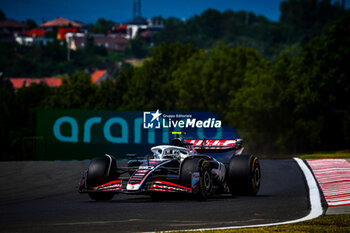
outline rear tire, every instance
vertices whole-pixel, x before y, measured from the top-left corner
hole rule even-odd
[[[200,200],[204,200],[211,194],[213,180],[209,165],[209,162],[204,159],[200,158],[190,158],[185,160],[184,159],[181,169],[180,179],[183,185],[187,187],[192,187],[192,174],[196,172],[197,173],[199,173],[199,181],[197,185],[196,184],[196,189],[193,190],[193,194],[196,199]]]
[[[87,185],[89,189],[94,189],[92,188],[103,184],[104,184],[113,179],[114,175],[113,173],[116,169],[116,163],[114,159],[113,158],[111,162],[109,157],[105,156],[107,157],[101,157],[93,159],[90,163],[87,173]],[[88,194],[90,198],[97,201],[103,201],[110,200],[113,198],[114,194],[113,192],[92,192]]]
[[[228,174],[228,184],[230,191],[233,195],[243,195],[252,196],[256,195],[259,190],[261,181],[261,173],[259,161],[257,157],[250,155],[251,156],[245,155],[238,155],[240,156],[235,156],[231,158],[229,165]]]

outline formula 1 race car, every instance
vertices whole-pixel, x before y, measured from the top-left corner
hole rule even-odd
[[[208,197],[219,194],[231,193],[233,195],[256,195],[260,186],[261,174],[259,162],[258,158],[251,155],[242,155],[243,148],[241,139],[214,139],[210,140],[202,139],[184,139],[179,137],[180,132],[172,132],[177,135],[174,139],[170,140],[170,145],[164,145],[156,146],[151,148],[152,154],[141,158],[136,155],[128,155],[129,160],[127,166],[119,167],[116,159],[112,156],[107,154],[103,157],[96,158],[91,161],[88,168],[83,172],[79,187],[79,193],[88,193],[91,199],[98,200],[111,200],[116,193],[135,194],[148,194],[155,198],[167,193],[190,195],[200,200],[204,200]]]

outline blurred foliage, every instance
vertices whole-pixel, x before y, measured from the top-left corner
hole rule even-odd
[[[197,15],[185,21],[175,18],[169,18],[165,20],[165,29],[156,34],[153,39],[156,44],[163,42],[174,42],[191,43],[200,48],[213,48],[218,40],[230,46],[236,46],[241,45],[255,49],[268,59],[275,60],[279,54],[284,48],[294,44],[299,44],[303,46],[310,39],[314,36],[321,35],[330,22],[338,17],[343,11],[338,3],[332,4],[330,0],[288,0],[280,4],[281,15],[279,22],[273,22],[262,16],[249,12],[241,11],[235,12],[228,10],[222,12],[212,9],[205,10],[201,15]]]
[[[104,34],[106,35],[114,26],[115,28],[116,23],[110,20],[107,20],[103,18],[99,18],[96,23],[97,24],[90,25],[90,28],[92,33],[100,34]]]
[[[30,19],[27,19],[25,23],[26,23],[28,31],[29,30],[35,28],[37,28],[38,25],[37,24],[34,20]]]
[[[140,58],[144,58],[150,55],[151,53],[151,49],[146,40],[142,38],[139,36],[137,36],[137,37],[131,40],[130,41],[130,42],[126,47],[124,52],[127,57],[134,57],[139,59]]]
[[[89,74],[79,72],[73,74],[68,78],[64,78],[62,81],[62,85],[56,89],[54,95],[47,99],[47,107],[54,108],[66,109],[83,108],[88,108],[91,106],[95,96],[96,90],[96,86],[91,82],[91,78]]]
[[[6,20],[6,16],[2,10],[1,8],[0,10],[0,21]]]
[[[133,72],[133,76],[129,78],[125,84],[128,88],[124,93],[122,106],[126,109],[152,109],[156,107],[160,109],[170,109],[174,107],[177,100],[177,95],[178,91],[173,87],[173,79],[172,72],[176,70],[178,65],[186,61],[196,50],[192,45],[187,44],[187,45],[176,43],[168,45],[164,43],[153,49],[152,59],[145,61],[142,67],[136,68]],[[123,70],[120,74],[123,75]],[[131,72],[128,69],[127,72]]]
[[[112,74],[117,74],[118,67],[117,63],[123,60],[125,56],[112,51],[109,51],[105,48],[87,43],[87,46],[83,49],[70,52],[70,60],[67,62],[67,48],[65,42],[56,40],[44,46],[30,46],[20,45],[16,43],[8,43],[0,42],[0,53],[1,51],[0,62],[1,72],[7,77],[43,77],[54,76],[62,74],[71,74],[78,71],[85,70],[92,72],[97,69],[107,69]]]
[[[328,27],[330,22],[335,19],[341,14],[343,10],[339,3],[340,2],[331,3],[331,0],[287,0],[289,1],[282,2],[280,6],[281,15],[280,18],[280,22],[284,29],[287,42],[300,42],[303,44],[307,43],[312,37],[319,35]]]

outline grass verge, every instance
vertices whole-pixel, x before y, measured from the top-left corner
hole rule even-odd
[[[304,159],[315,159],[332,158],[341,158],[350,159],[350,152],[348,151],[338,151],[340,152],[328,153],[322,153],[306,154],[298,156],[299,158]]]
[[[240,229],[207,231],[201,231],[207,233],[217,233],[222,232],[227,233],[236,232],[240,233],[263,232],[350,232],[350,214],[346,214],[342,215],[336,215],[322,216],[316,219],[298,223],[294,224],[267,227],[251,228]],[[201,232],[199,231],[192,231],[195,232]],[[186,232],[185,230],[181,232]]]

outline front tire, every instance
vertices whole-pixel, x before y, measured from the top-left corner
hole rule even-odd
[[[241,195],[252,196],[256,195],[259,190],[261,181],[261,175],[260,164],[258,158],[254,156],[250,155],[251,156],[245,155],[239,155],[231,158],[229,165],[228,174],[228,184],[230,191],[233,195]]]
[[[188,159],[184,160],[181,168],[181,172],[180,177],[182,184],[186,186],[187,187],[192,187],[192,174],[194,173],[198,173],[199,175],[199,180],[193,191],[193,196],[199,200],[204,200],[211,194],[213,180],[212,175],[210,169],[209,162],[204,159],[200,158],[190,158]]]
[[[95,187],[106,183],[111,180],[112,180],[113,176],[113,172],[115,171],[116,167],[116,163],[114,158],[105,156],[107,157],[101,157],[93,159],[90,163],[88,168],[87,175],[87,185],[89,189],[93,189]],[[90,192],[89,195],[90,198],[97,201],[103,201],[110,200],[113,198],[114,194],[113,192]]]

